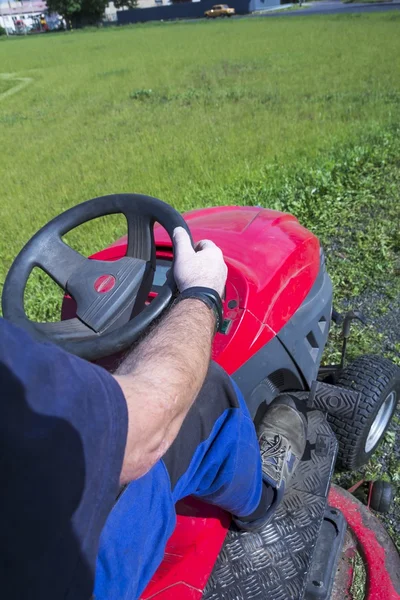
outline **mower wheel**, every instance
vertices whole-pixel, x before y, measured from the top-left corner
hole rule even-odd
[[[328,420],[338,440],[339,446],[337,462],[337,468],[344,470],[356,470],[367,462],[381,441],[389,425],[400,396],[400,369],[389,360],[378,356],[365,355],[360,357],[340,372],[337,381],[337,386],[361,393],[360,398],[354,413],[351,418],[337,415],[328,415]]]
[[[391,506],[393,499],[393,488],[391,484],[387,482],[382,480],[377,481],[373,482],[370,500],[370,508],[378,512],[382,513],[386,513],[390,511]]]

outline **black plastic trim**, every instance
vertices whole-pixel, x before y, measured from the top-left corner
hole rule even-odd
[[[330,278],[326,271],[323,253],[321,253],[321,268],[316,280],[305,300],[290,320],[279,332],[277,336],[298,368],[307,384],[309,389],[313,381],[317,379],[322,354],[328,338],[332,312],[332,304],[333,290]]]
[[[262,403],[269,403],[280,393],[287,390],[309,390],[318,373],[322,353],[328,338],[332,308],[332,284],[325,267],[324,255],[321,250],[321,267],[317,278],[305,300],[290,320],[272,340],[247,361],[233,374],[233,378],[241,390],[253,419]]]
[[[325,512],[323,523],[316,544],[310,570],[308,576],[304,600],[330,600],[338,563],[344,543],[344,539],[347,527],[346,521],[343,515],[338,509],[328,506]]]
[[[260,405],[264,402],[268,404],[281,392],[285,390],[304,390],[305,388],[301,375],[292,359],[277,337],[274,337],[267,345],[262,348],[245,363],[233,374],[233,378],[242,392],[244,396],[253,420]],[[277,382],[278,376],[281,380],[278,387],[274,384]]]

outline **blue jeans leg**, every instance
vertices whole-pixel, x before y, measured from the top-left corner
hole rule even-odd
[[[146,586],[162,560],[166,543],[173,531],[176,523],[175,503],[186,496],[193,495],[218,506],[240,517],[249,515],[259,506],[262,487],[261,464],[258,444],[255,429],[240,391],[231,379],[216,365],[212,363],[204,386],[188,415],[174,443],[164,458],[160,461],[144,476],[128,485],[111,512],[102,533],[97,564],[95,587],[95,600],[134,600],[138,598]]]

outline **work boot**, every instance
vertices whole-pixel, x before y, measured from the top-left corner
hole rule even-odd
[[[263,528],[272,518],[304,453],[307,437],[307,421],[305,416],[297,409],[295,400],[288,394],[281,396],[270,404],[257,428],[257,432],[261,455],[263,483],[267,490],[263,489],[262,499],[258,508],[248,517],[234,518],[235,522],[240,529],[255,531]],[[266,498],[270,498],[269,502],[265,502]],[[262,509],[263,502],[266,508]],[[259,512],[264,512],[263,516]]]

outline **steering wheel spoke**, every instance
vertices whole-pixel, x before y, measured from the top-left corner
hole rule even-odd
[[[61,238],[57,236],[51,236],[43,247],[36,264],[45,271],[61,288],[66,289],[68,281],[74,271],[81,268],[84,264],[88,262],[88,259],[63,242]]]
[[[129,320],[146,272],[146,262],[140,259],[125,257],[113,262],[106,261],[88,260],[69,277],[66,287],[68,292],[74,299],[77,305],[77,317],[95,332],[103,332],[118,323],[118,325]]]
[[[128,243],[126,256],[133,257],[147,261],[155,261],[154,244],[153,222],[148,215],[141,215],[131,210],[125,212],[128,224]]]

